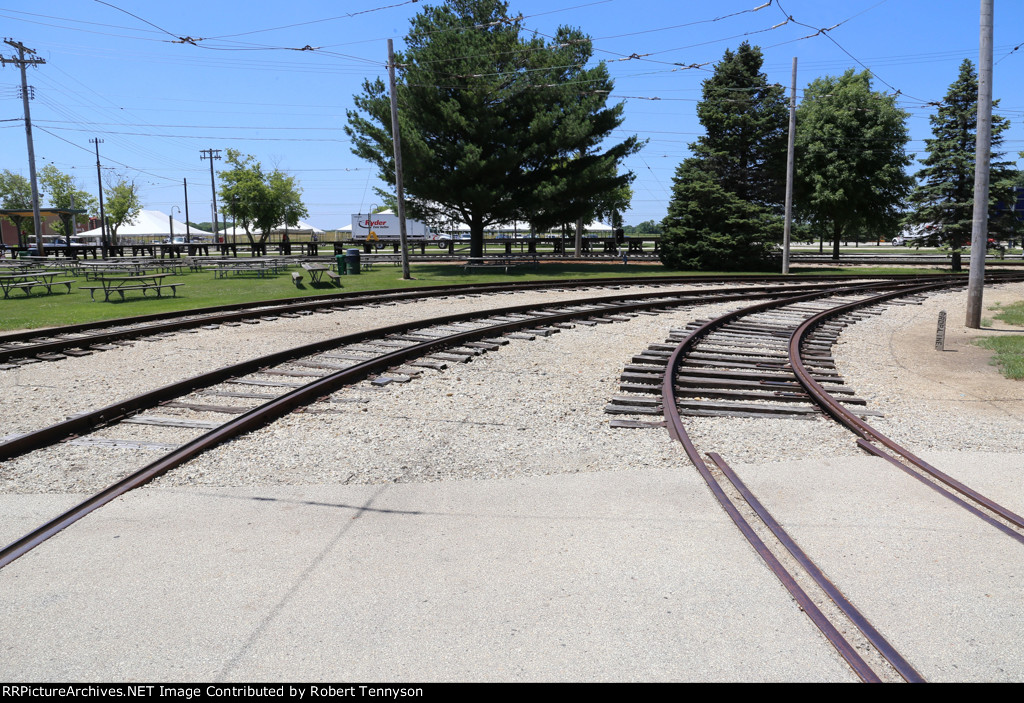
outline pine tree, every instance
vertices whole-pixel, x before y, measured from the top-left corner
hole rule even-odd
[[[932,239],[918,242],[935,246],[941,240],[956,249],[969,243],[972,235],[976,145],[978,79],[973,63],[966,59],[960,65],[959,74],[934,115],[930,116],[933,138],[925,140],[928,155],[920,162],[925,166],[915,174],[918,182],[909,199],[914,210],[907,217],[907,224],[937,224],[936,233]],[[1010,235],[1014,228],[1011,216],[1002,216],[997,208],[999,203],[1013,203],[1013,184],[1018,175],[1012,162],[1003,160],[1004,153],[999,149],[1003,140],[1002,134],[1009,126],[1009,121],[993,113],[992,124],[989,205],[989,232]]]
[[[782,86],[770,85],[761,69],[763,60],[760,49],[745,42],[734,52],[728,49],[712,75],[702,86],[702,100],[696,111],[706,133],[690,146],[693,155],[678,166],[673,182],[673,194],[663,226],[661,259],[668,267],[690,269],[749,269],[764,265],[781,239],[788,115]]]
[[[509,16],[508,4],[500,0],[447,0],[443,5],[427,6],[412,19],[405,50],[395,54],[404,182],[412,213],[432,221],[447,219],[465,223],[471,230],[471,256],[482,256],[484,227],[523,218],[538,223],[571,221],[620,202],[633,174],[617,172],[617,164],[641,147],[635,135],[609,147],[606,140],[623,122],[623,106],[606,104],[613,84],[603,63],[586,69],[592,54],[591,41],[578,29],[560,27],[550,42],[522,35],[521,20]],[[390,186],[395,180],[389,97],[383,80],[365,81],[362,93],[353,99],[357,109],[346,114],[354,153],[377,166],[382,180]]]

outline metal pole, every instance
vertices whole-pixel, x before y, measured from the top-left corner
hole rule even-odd
[[[187,179],[183,179],[184,187],[185,212],[186,216],[186,236],[190,239],[190,232],[189,211],[188,206],[187,183]]]
[[[789,123],[785,202],[785,214],[782,273],[788,275],[790,267],[790,254],[793,192],[793,185],[795,166],[795,132],[796,122],[795,118],[797,67],[797,57],[793,57]]]
[[[96,155],[96,162],[100,213],[101,229],[101,249],[104,260],[108,255],[107,229],[102,188],[101,169],[98,147],[103,140],[96,138],[88,140],[95,145]]]
[[[395,165],[395,172],[400,241],[401,248],[402,278],[406,280],[411,280],[408,255],[408,245],[404,203],[403,174],[397,100],[393,40],[388,39],[388,64],[390,88],[390,98]]]
[[[28,154],[34,223],[34,231],[36,239],[37,254],[41,256],[45,255],[42,237],[42,221],[40,212],[37,180],[29,103],[30,93],[27,83],[26,66],[44,64],[46,60],[40,59],[25,59],[25,51],[34,54],[34,50],[29,49],[22,44],[11,39],[4,39],[6,43],[19,51],[18,59],[5,59],[0,56],[0,63],[5,64],[9,61],[20,67],[22,86],[22,94]]]
[[[220,160],[220,149],[207,149],[201,151],[201,160],[210,159],[211,179],[212,205],[212,225],[214,242],[217,242],[217,232],[218,228],[217,213],[216,191],[215,187],[214,160]]]
[[[985,262],[988,235],[987,228],[990,164],[992,107],[993,49],[993,0],[981,0],[980,11],[980,41],[975,178],[971,253],[968,288],[966,324],[968,328],[979,329],[981,324]]]

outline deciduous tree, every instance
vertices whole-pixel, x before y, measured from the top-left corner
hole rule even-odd
[[[111,245],[117,245],[117,231],[121,226],[133,223],[141,208],[137,187],[134,181],[129,181],[121,176],[117,176],[109,182],[104,194],[105,208]]]
[[[794,202],[801,217],[829,234],[833,244],[833,258],[838,260],[840,243],[846,235],[860,229],[886,238],[898,231],[901,213],[913,182],[905,170],[914,157],[905,152],[909,137],[905,121],[909,115],[897,107],[895,97],[871,90],[870,73],[849,70],[839,77],[828,76],[811,81],[797,112],[797,181]]]
[[[238,150],[226,149],[226,164],[233,168],[219,171],[218,177],[221,181],[220,195],[235,223],[243,228],[251,245],[263,246],[274,228],[280,225],[294,226],[298,224],[299,219],[309,214],[301,199],[301,191],[294,178],[276,169],[267,174],[263,171],[260,162],[250,155],[242,155]],[[252,228],[259,230],[258,239],[253,236]]]
[[[0,173],[0,206],[4,209],[11,209],[30,210],[32,206],[31,184],[27,178],[5,169]],[[15,215],[5,217],[14,225],[18,232],[20,245],[24,243],[24,239],[32,230],[32,218]]]
[[[48,164],[39,171],[39,183],[41,195],[45,195],[50,207],[62,209],[83,209],[95,215],[98,204],[96,198],[85,191],[79,189],[75,178],[62,172],[52,164]],[[74,232],[70,215],[62,215],[59,223],[54,223],[53,230],[61,234],[69,235]],[[82,225],[88,225],[88,215],[76,215],[77,224]]]

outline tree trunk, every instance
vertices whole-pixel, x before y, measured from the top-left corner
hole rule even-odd
[[[470,256],[478,258],[483,256],[483,242],[484,228],[482,222],[474,218],[470,223]],[[456,240],[453,238],[451,242],[453,254]]]
[[[961,272],[962,270],[961,252],[957,249],[952,252],[951,267],[952,272]]]
[[[839,261],[840,257],[840,242],[843,231],[843,227],[837,223],[834,223],[833,228],[833,246],[832,259],[835,261]]]

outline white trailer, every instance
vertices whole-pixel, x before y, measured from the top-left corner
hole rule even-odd
[[[356,242],[381,243],[395,243],[400,242],[399,216],[391,213],[380,213],[376,214],[352,214],[352,240]],[[407,218],[406,223],[407,238],[409,242],[418,242],[432,241],[438,238],[426,224]]]

